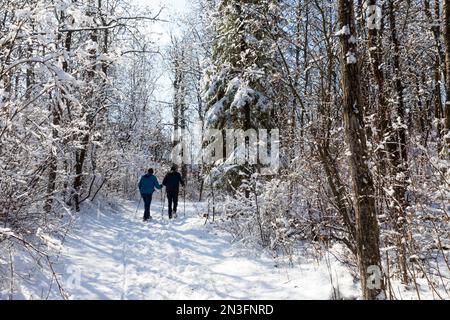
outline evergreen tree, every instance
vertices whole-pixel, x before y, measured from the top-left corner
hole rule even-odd
[[[278,36],[280,28],[280,2],[275,0],[223,0],[218,3],[215,15],[216,20],[214,25],[217,36],[212,48],[212,60],[203,78],[203,98],[205,106],[205,129],[240,129],[244,131],[251,129],[265,129],[269,130],[274,127],[274,87],[277,77],[277,62],[279,58],[274,42]],[[250,174],[256,171],[258,166],[248,165],[244,166],[236,164],[232,159],[227,159],[216,167],[221,177],[228,176],[234,188],[242,184],[242,176],[238,173],[243,171]],[[231,155],[224,153],[226,159]]]

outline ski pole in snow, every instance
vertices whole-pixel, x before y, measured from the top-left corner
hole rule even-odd
[[[165,205],[164,193],[163,189],[161,189],[161,218],[164,219],[164,203]]]
[[[138,210],[139,210],[140,204],[142,199],[140,196],[139,200],[138,205],[135,212],[135,218],[136,218]]]
[[[184,208],[183,213],[185,218],[186,208],[186,203],[185,199],[186,193],[186,188],[184,185],[183,190],[183,196]]]

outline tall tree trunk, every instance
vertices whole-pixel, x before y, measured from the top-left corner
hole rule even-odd
[[[83,170],[88,150],[90,138],[90,129],[95,120],[95,113],[91,110],[99,103],[95,100],[94,83],[96,70],[98,66],[97,59],[98,54],[97,49],[93,48],[89,50],[89,55],[91,62],[91,67],[87,70],[86,77],[86,83],[91,84],[86,92],[86,98],[87,104],[84,108],[82,115],[82,118],[86,116],[85,123],[80,129],[84,131],[81,135],[80,148],[75,153],[75,177],[73,185],[74,191],[73,200],[74,198],[76,212],[80,212],[80,206],[83,181]],[[90,32],[90,40],[94,43],[98,43],[98,30],[96,29]],[[91,17],[95,16],[95,11],[91,11],[86,14]]]
[[[364,110],[361,102],[360,73],[357,58],[357,49],[354,10],[353,0],[338,0],[338,17],[339,21],[341,50],[340,57],[341,83],[343,95],[343,110],[346,138],[350,153],[349,159],[351,171],[353,189],[355,200],[355,209],[357,252],[362,292],[365,299],[379,299],[384,290],[382,281],[371,283],[371,273],[374,267],[381,271],[381,266],[379,246],[379,230],[375,205],[373,180],[368,165],[368,157],[365,126],[363,118]]]
[[[377,96],[378,100],[377,117],[377,121],[376,125],[377,129],[377,143],[384,143],[384,138],[389,126],[389,115],[385,90],[385,76],[382,69],[383,61],[383,51],[381,47],[379,36],[379,29],[374,25],[368,25],[368,38],[370,50],[369,49],[370,63],[373,75],[378,88],[378,92]],[[379,157],[382,162],[384,159],[384,155],[383,148],[379,148]],[[377,6],[377,0],[370,0],[368,3],[369,6]],[[386,166],[380,166],[384,168]]]
[[[186,134],[185,130],[187,129],[186,110],[186,76],[184,73],[181,78],[182,78],[182,80],[180,84],[180,97],[179,101],[180,121],[180,127],[182,134]],[[184,153],[188,151],[186,147],[183,147],[183,156],[183,161],[181,165],[181,174],[186,183],[187,178],[187,174],[188,170],[186,161],[185,160],[187,155],[184,154]],[[182,70],[180,70],[180,72],[185,72]],[[183,59],[184,55],[182,55]]]
[[[55,190],[56,190],[56,184],[58,164],[56,152],[56,146],[54,150],[50,150],[50,154],[48,168],[47,194],[47,198],[44,205],[44,210],[48,213],[52,210]],[[52,106],[51,114],[52,112],[52,123],[53,127],[52,132],[52,146],[55,146],[57,140],[59,136],[58,129],[57,129],[61,122],[61,116],[60,109],[58,105],[59,102],[55,101],[55,102]],[[63,45],[65,52],[69,53],[71,49],[72,37],[72,33],[68,32],[65,36],[64,40]],[[68,72],[68,63],[65,59],[62,64],[62,68],[64,72]],[[64,97],[63,101],[69,108],[70,101]],[[62,40],[63,36],[60,32],[58,35],[58,42]],[[64,13],[61,13],[61,21],[64,22],[65,18]]]
[[[178,52],[175,52],[174,63],[174,80],[173,84],[174,92],[173,117],[173,128],[174,138],[172,147],[175,148],[180,143],[179,139],[181,139],[179,131],[180,125],[180,114],[181,104],[180,100],[182,99],[181,94],[181,88],[182,76],[180,68],[180,64],[178,56]]]
[[[429,22],[431,31],[432,31],[436,49],[435,59],[434,84],[435,82],[434,93],[434,116],[436,120],[437,142],[438,151],[441,149],[442,129],[442,122],[443,116],[441,84],[442,74],[444,75],[444,83],[447,78],[444,65],[445,61],[445,54],[443,48],[441,36],[442,35],[441,28],[441,23],[440,0],[434,0],[434,18],[433,16],[429,0],[424,0],[424,8],[425,14]]]
[[[204,123],[204,111],[202,95],[201,89],[199,84],[201,83],[202,73],[200,72],[196,72],[196,80],[194,84],[196,93],[197,107],[198,115],[200,122],[200,137],[203,137]],[[203,193],[204,185],[204,173],[203,175],[204,168],[203,164],[200,163],[197,168],[197,176],[198,176],[197,180],[200,181],[199,192],[199,202],[201,202]],[[196,57],[196,69],[197,71],[201,70],[201,66],[200,61],[198,57]]]
[[[397,245],[399,257],[399,264],[403,282],[408,284],[408,278],[406,256],[406,247],[405,243],[406,233],[405,227],[406,219],[406,209],[408,205],[406,193],[407,191],[407,183],[409,175],[406,142],[405,104],[404,99],[400,60],[400,46],[397,34],[396,20],[393,0],[389,0],[388,4],[391,33],[391,39],[393,46],[393,63],[395,102],[397,106],[397,117],[401,122],[392,133],[388,146],[389,153],[392,163],[392,175],[395,204],[393,206],[393,221],[395,229],[397,233]]]
[[[56,184],[58,163],[56,151],[56,148],[53,148],[57,141],[59,135],[57,127],[60,125],[60,121],[61,117],[57,106],[53,104],[52,109],[52,123],[53,127],[52,132],[52,150],[50,150],[50,156],[48,162],[48,170],[47,193],[47,198],[44,205],[44,209],[48,214],[52,210],[54,194],[56,189]]]
[[[445,130],[446,136],[444,154],[445,157],[449,157],[450,153],[450,91],[450,0],[444,0],[443,8],[444,14],[444,31],[445,51],[445,55],[446,93],[445,118]]]

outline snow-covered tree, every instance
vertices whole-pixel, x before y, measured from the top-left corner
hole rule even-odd
[[[245,131],[251,129],[270,129],[274,127],[275,121],[273,117],[275,105],[274,98],[276,94],[274,87],[279,73],[277,67],[279,59],[275,44],[280,32],[280,17],[281,9],[279,1],[269,0],[256,1],[236,0],[224,0],[219,2],[215,14],[214,22],[216,37],[212,47],[212,55],[210,64],[204,75],[203,82],[203,99],[205,106],[205,128],[222,129],[241,129]],[[226,169],[227,173],[234,176],[232,183],[234,187],[238,187],[243,177],[236,176],[243,170],[250,174],[256,169],[249,166],[245,169],[241,166],[233,165],[227,160],[215,169],[222,172]]]

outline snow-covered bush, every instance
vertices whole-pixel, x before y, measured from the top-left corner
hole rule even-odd
[[[134,195],[138,176],[154,162],[162,159],[167,155],[160,149],[167,149],[169,134],[161,129],[158,108],[149,104],[154,84],[150,79],[155,76],[151,58],[138,54],[146,51],[145,36],[139,29],[145,21],[153,21],[149,12],[138,12],[127,0],[119,1],[114,5],[104,2],[59,0],[19,1],[12,0],[0,5],[0,139],[0,227],[12,233],[7,237],[0,233],[0,268],[3,274],[13,275],[2,262],[9,261],[9,249],[21,247],[36,253],[36,260],[41,266],[41,259],[47,256],[47,243],[50,237],[62,240],[73,212],[78,212],[83,202],[94,199],[101,192],[130,197]],[[0,283],[9,282],[0,277]]]

